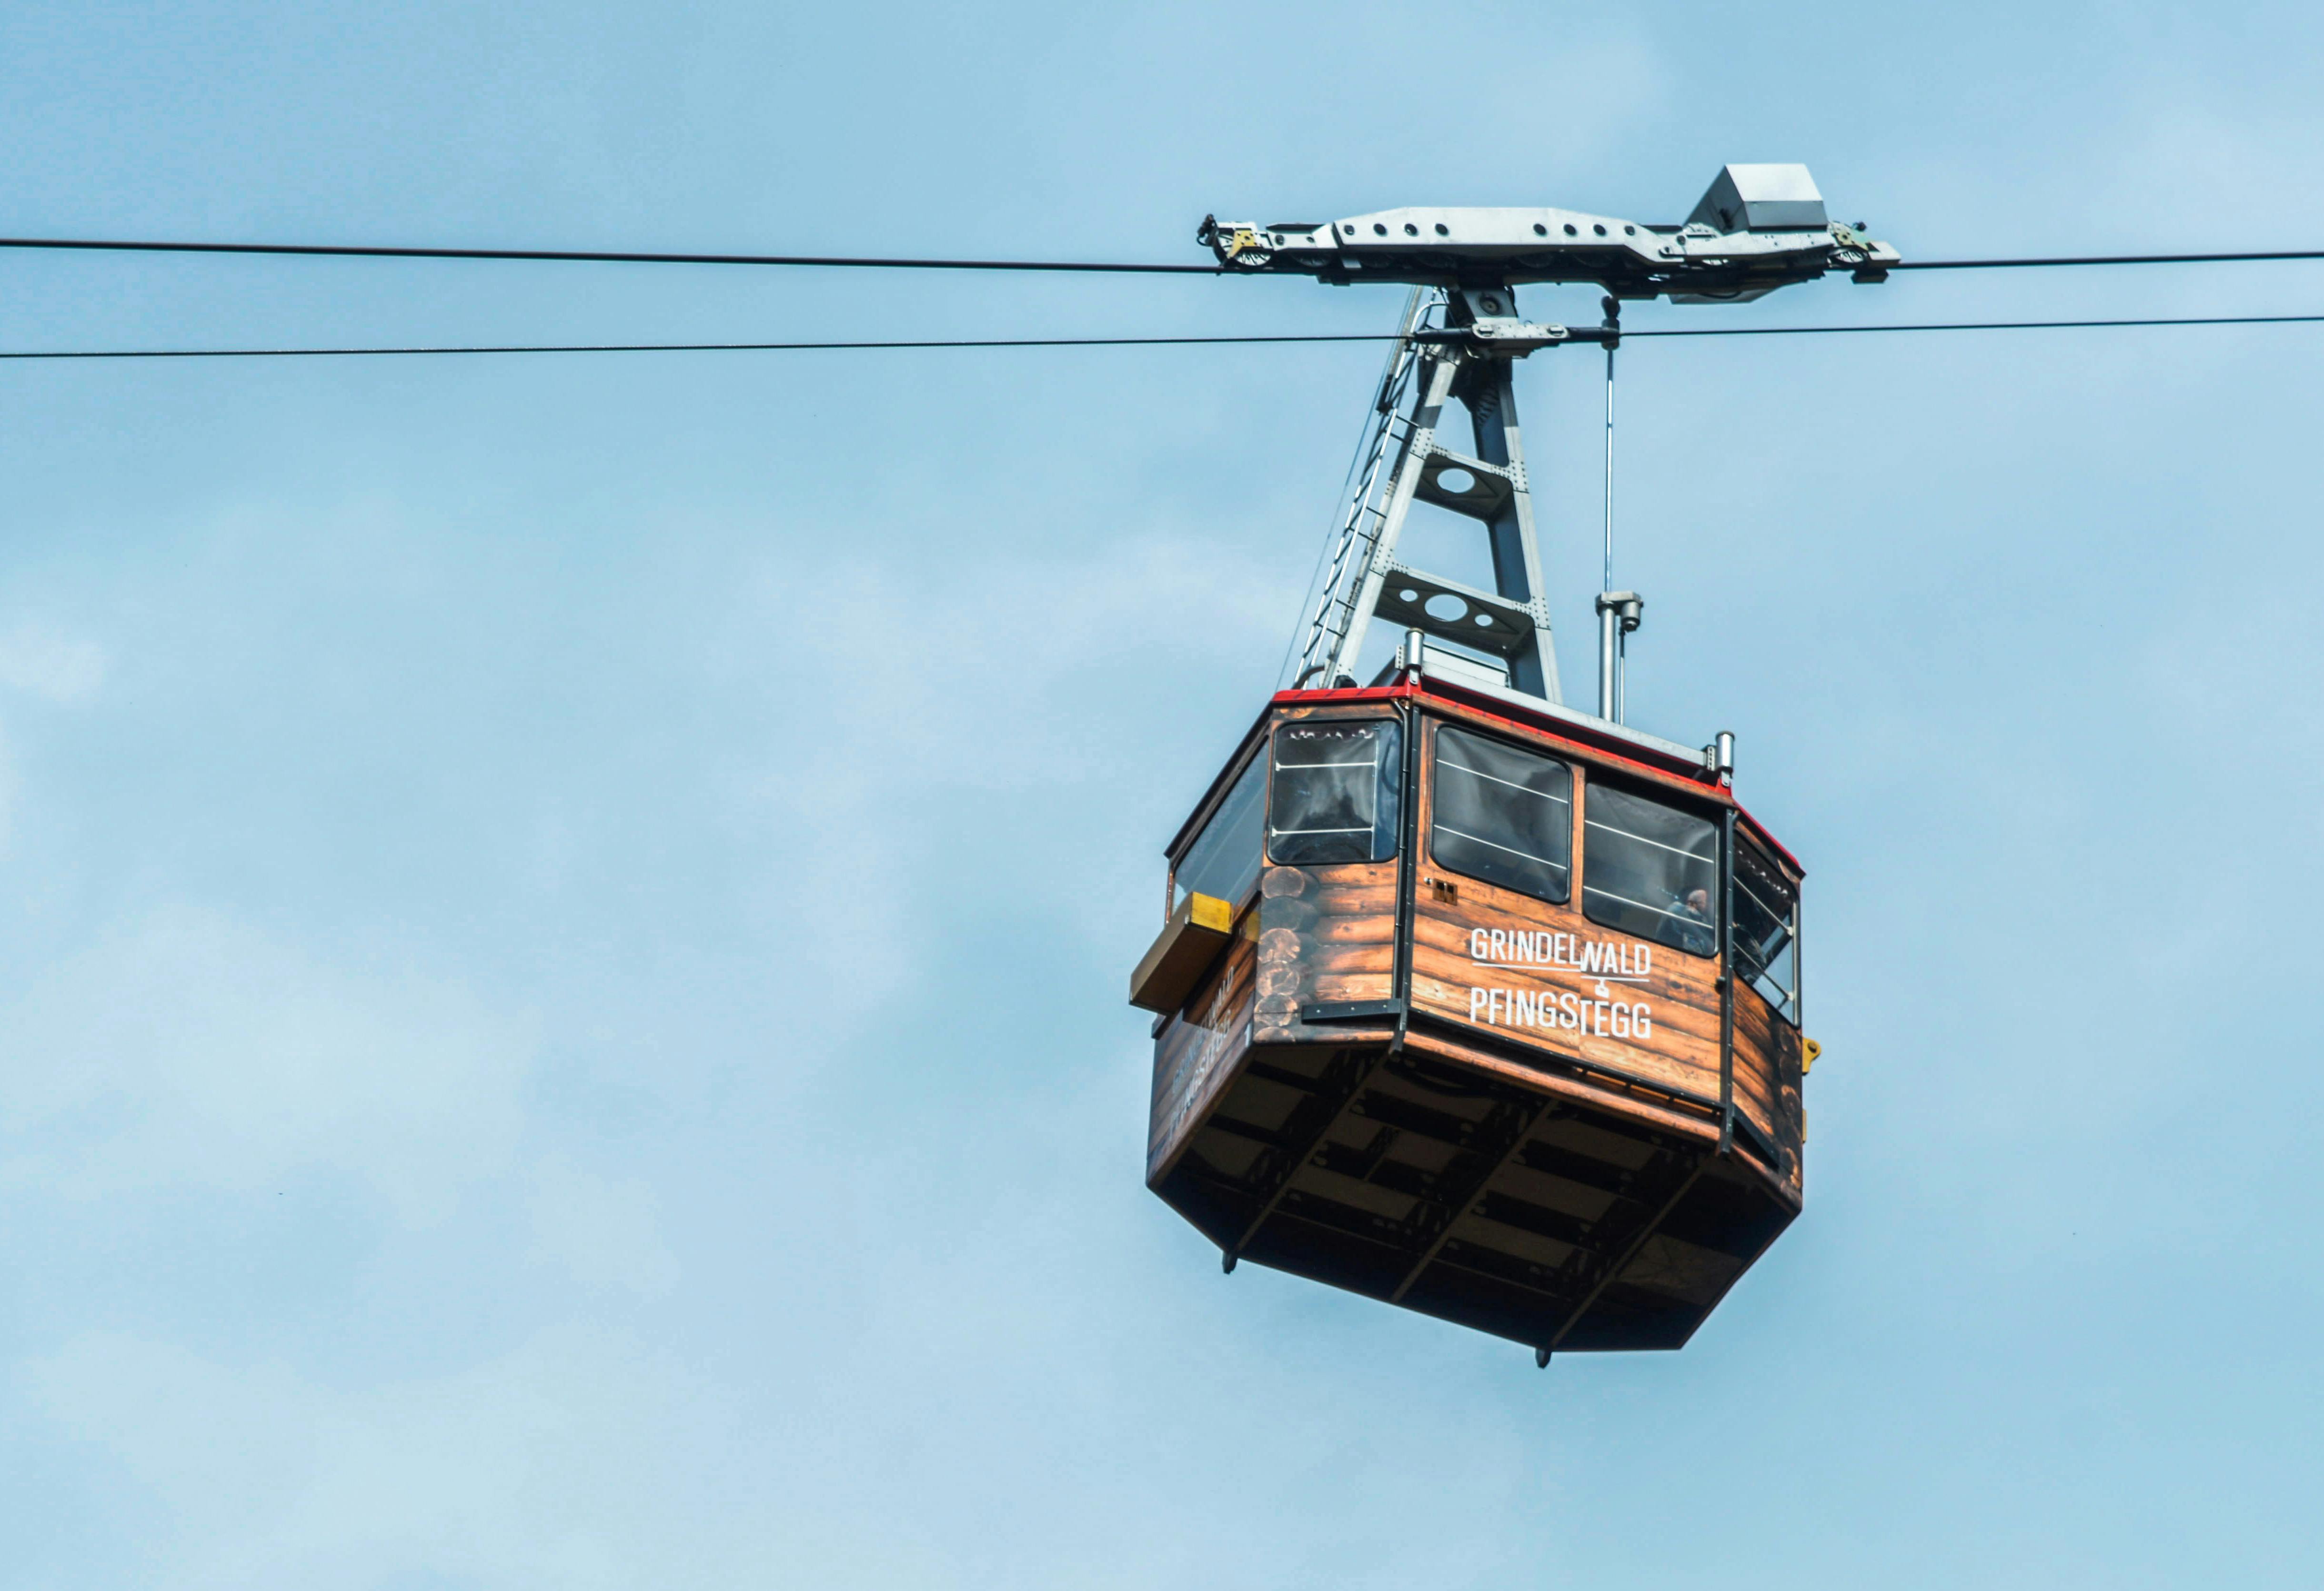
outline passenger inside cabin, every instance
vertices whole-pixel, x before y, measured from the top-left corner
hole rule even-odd
[[[1719,830],[1711,820],[1663,800],[1604,782],[1593,782],[1587,797],[1583,900],[1585,916],[1591,920],[1703,957],[1717,954],[1713,890],[1717,887]]]
[[[1683,948],[1694,954],[1707,956],[1715,953],[1715,938],[1710,914],[1710,896],[1707,889],[1696,888],[1687,893],[1682,906],[1681,942]]]

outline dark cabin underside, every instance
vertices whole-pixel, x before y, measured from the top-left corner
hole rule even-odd
[[[1593,1109],[1583,1094],[1539,1092],[1406,1046],[1353,1041],[1338,1046],[1257,1045],[1249,1051],[1225,1095],[1154,1189],[1235,1260],[1262,1263],[1534,1346],[1560,1352],[1678,1348],[1798,1211],[1787,1189],[1733,1146],[1721,1153],[1716,1133],[1664,1129],[1613,1101]]]

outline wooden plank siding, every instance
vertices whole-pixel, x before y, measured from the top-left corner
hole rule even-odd
[[[1803,1189],[1804,1130],[1802,1083],[1802,1046],[1800,1031],[1776,1014],[1767,1000],[1748,985],[1738,989],[1735,1041],[1738,1100],[1743,1096],[1742,1081],[1750,1078],[1754,1090],[1748,1114],[1775,1142],[1780,1162],[1775,1168],[1795,1192]]]
[[[1329,1035],[1317,1034],[1301,1017],[1302,1006],[1388,1001],[1395,992],[1397,863],[1391,861],[1307,867],[1269,866],[1262,873],[1259,904],[1258,1028],[1263,1042],[1336,1041],[1350,1031],[1345,1024],[1333,1024]],[[1374,1024],[1392,1028],[1392,1019]]]

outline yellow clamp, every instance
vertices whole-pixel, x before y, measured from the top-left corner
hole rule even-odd
[[[1821,1056],[1823,1048],[1815,1041],[1803,1035],[1803,1076],[1810,1072],[1815,1060]]]

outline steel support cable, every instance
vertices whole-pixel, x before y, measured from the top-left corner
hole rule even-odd
[[[1324,343],[1370,343],[1394,339],[1391,333],[1062,338],[603,344],[447,345],[312,347],[174,348],[76,350],[0,350],[0,360],[226,358],[625,353],[859,351],[931,349],[990,349]]]
[[[0,350],[0,361],[38,361],[659,353],[855,351],[1222,346],[1394,342],[1399,333],[1375,333],[750,342],[435,345],[357,347]],[[1622,339],[1660,338],[2312,324],[2324,322],[2324,313],[2310,314],[1758,327],[1623,329]]]
[[[2183,327],[2324,323],[2324,314],[2230,316],[2126,318],[2018,321],[1979,321],[1873,324],[1834,326],[1732,327],[1623,331],[1623,338],[1740,336],[1808,335]]]
[[[450,247],[445,246],[198,242],[20,237],[0,237],[0,250],[99,252],[461,261],[706,265],[771,267],[1216,275],[1231,273],[1220,264],[990,260],[938,258]]]
[[[45,237],[0,237],[0,249],[43,251],[567,263],[1194,275],[1259,274],[1218,264],[626,251]],[[1889,272],[2285,262],[2324,260],[2324,249],[1904,261],[1886,267]]]
[[[2136,265],[2283,262],[2324,260],[2324,249],[2310,250],[2256,251],[2155,254],[2129,254],[1917,261],[1904,261],[1884,267],[1887,271],[1910,270],[1933,271]]]

